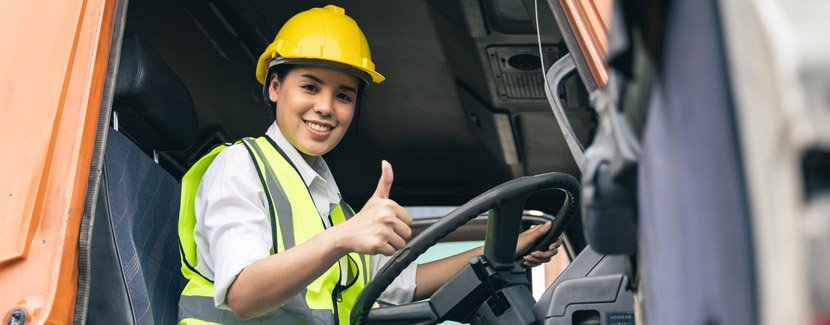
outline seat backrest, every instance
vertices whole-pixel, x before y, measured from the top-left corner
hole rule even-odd
[[[120,131],[109,129],[93,229],[92,250],[92,277],[88,310],[88,324],[172,324],[177,321],[178,299],[186,280],[181,276],[177,230],[180,183],[146,154],[163,150],[184,150],[192,143],[196,133],[196,116],[190,96],[183,84],[150,45],[133,34],[125,33],[113,107],[113,111],[119,114]]]

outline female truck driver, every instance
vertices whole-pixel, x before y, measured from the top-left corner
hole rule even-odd
[[[382,173],[375,192],[357,214],[342,200],[336,183],[322,155],[333,149],[343,137],[354,118],[364,88],[369,82],[380,83],[385,78],[375,70],[365,37],[355,21],[346,15],[344,9],[331,5],[299,13],[286,22],[259,59],[256,73],[271,109],[275,109],[276,120],[262,137],[244,139],[232,145],[219,146],[197,162],[183,178],[179,234],[182,247],[182,273],[189,281],[180,298],[179,324],[232,324],[249,322],[275,324],[348,324],[351,309],[358,294],[387,257],[405,245],[411,234],[409,213],[388,197],[393,181],[392,166],[384,160],[381,165]],[[411,264],[380,298],[387,303],[404,303],[428,297],[467,263],[470,257],[482,254],[482,248],[476,249],[423,265]],[[550,223],[523,232],[518,239],[517,251],[523,251],[550,229]],[[524,263],[531,267],[547,261],[556,253],[558,243],[545,252],[539,251],[524,256]]]

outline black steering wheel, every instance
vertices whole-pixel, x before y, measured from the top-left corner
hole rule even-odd
[[[558,189],[564,192],[566,198],[547,235],[534,244],[528,252],[543,250],[559,237],[578,210],[580,184],[572,175],[554,172],[510,180],[487,191],[454,210],[413,239],[384,265],[358,296],[351,314],[351,323],[356,324],[433,324],[447,320],[467,322],[475,315],[482,312],[479,307],[499,316],[505,313],[513,313],[518,317],[532,317],[533,298],[527,289],[518,290],[516,284],[527,284],[527,278],[522,267],[515,263],[515,251],[526,198],[535,192],[547,189]],[[402,305],[372,309],[379,296],[406,267],[430,247],[465,223],[487,211],[489,216],[483,256],[472,257],[469,264],[435,292],[429,300]],[[511,306],[522,308],[523,311],[510,310]],[[517,304],[514,300],[525,302]]]

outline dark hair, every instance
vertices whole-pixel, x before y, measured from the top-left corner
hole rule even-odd
[[[283,82],[285,78],[296,66],[291,64],[279,64],[270,68],[266,76],[265,84],[263,90],[263,97],[266,108],[266,116],[269,124],[276,119],[276,103],[270,100],[268,88],[270,84],[272,75],[276,73],[278,81]],[[366,86],[366,82],[358,77],[358,85],[355,102],[355,106],[354,121],[356,121],[359,115],[362,101]]]

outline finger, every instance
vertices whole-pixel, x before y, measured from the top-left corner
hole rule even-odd
[[[547,251],[546,254],[548,257],[552,257],[556,255],[558,252],[558,248],[554,248],[554,249]]]
[[[534,242],[543,236],[550,228],[550,221],[547,222],[536,227],[530,229],[526,231],[532,242]]]
[[[530,256],[526,256],[523,260],[523,264],[530,267],[534,267],[542,264],[542,261],[531,257]]]
[[[539,264],[545,263],[550,261],[550,258],[540,258],[535,256],[529,255],[525,257],[524,260]]]
[[[391,165],[384,159],[381,164],[382,166],[382,173],[380,178],[375,192],[372,197],[376,197],[386,199],[388,199],[394,177],[393,172]]]
[[[532,226],[528,229],[534,229],[537,231],[543,230],[548,225],[549,221],[547,222],[538,224],[530,225]]]
[[[532,255],[538,258],[550,258],[557,253],[556,252],[555,250],[551,251],[537,251],[532,253]]]
[[[405,240],[408,240],[411,236],[411,228],[401,220],[396,218],[392,224],[393,229],[396,234]]]
[[[561,240],[558,240],[556,241],[550,245],[549,246],[549,250],[555,250],[559,248],[562,244]]]
[[[411,225],[413,220],[413,219],[407,210],[396,203],[393,207],[395,211],[396,216],[407,225]]]
[[[402,238],[395,234],[393,234],[387,237],[388,242],[396,251],[402,248],[406,245],[406,241]]]
[[[541,264],[539,264],[527,261],[523,261],[523,265],[529,268],[533,268],[539,265]]]
[[[387,243],[381,247],[379,251],[379,253],[380,253],[386,256],[390,256],[394,254],[397,251],[391,244]]]

